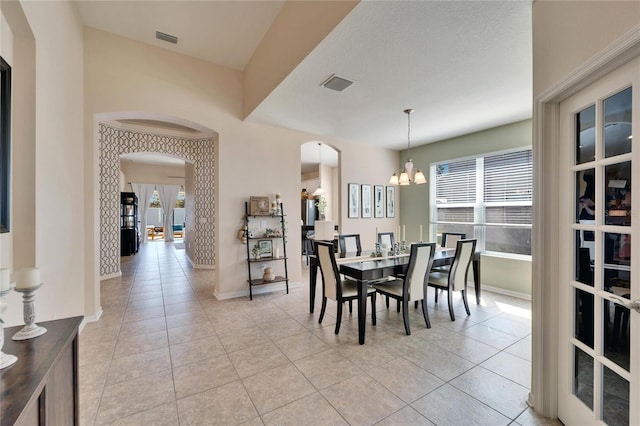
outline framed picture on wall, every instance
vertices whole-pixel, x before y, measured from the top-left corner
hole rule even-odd
[[[11,68],[5,60],[0,57],[0,233],[5,233],[10,231],[10,179],[11,153],[10,145],[11,97]]]
[[[384,186],[380,185],[374,185],[374,218],[385,218],[384,191]]]
[[[359,218],[359,184],[355,183],[348,183],[348,207],[349,205],[348,216],[350,218]]]
[[[361,185],[362,199],[362,218],[372,218],[372,186],[363,184]]]
[[[386,189],[386,217],[391,218],[395,217],[395,187],[393,186],[387,186]]]

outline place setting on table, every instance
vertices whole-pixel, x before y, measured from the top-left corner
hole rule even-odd
[[[401,276],[406,273],[409,261],[409,253],[411,245],[407,245],[403,238],[402,242],[394,244],[393,248],[385,252],[378,241],[375,250],[362,250],[358,252],[341,252],[335,256],[335,262],[340,274],[357,282],[358,296],[358,321],[359,343],[364,344],[365,336],[366,302],[369,282],[376,281],[392,276]],[[456,247],[437,247],[434,253],[432,268],[447,266],[453,262],[456,254]],[[310,304],[310,313],[314,313],[315,297],[319,263],[317,257],[311,256],[309,266]],[[472,256],[472,262],[476,302],[480,304],[480,253],[474,252]],[[376,242],[378,239],[378,233],[376,228]],[[396,235],[400,235],[400,231],[396,229]]]

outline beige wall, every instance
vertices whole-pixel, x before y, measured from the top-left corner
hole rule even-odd
[[[174,185],[184,185],[185,181],[185,166],[176,166],[152,164],[143,163],[120,160],[120,170],[124,173],[125,183],[125,187],[127,191],[131,190],[129,183],[140,183]],[[176,176],[182,176],[178,179]]]
[[[24,256],[34,259],[30,265],[23,264],[22,255],[17,259],[12,252],[7,258],[13,259],[11,267],[22,266],[36,266],[40,268],[43,284],[36,297],[36,308],[39,321],[84,314],[84,296],[85,248],[83,243],[84,213],[78,207],[84,205],[82,122],[83,112],[83,71],[82,30],[72,4],[65,2],[24,2],[12,4],[12,8],[22,5],[24,13],[21,17],[13,10],[6,16],[11,27],[22,32],[30,26],[35,44],[35,86],[37,90],[34,117],[18,116],[14,120],[30,119],[30,127],[35,130],[35,142],[35,179],[33,184],[35,188],[35,243]],[[8,299],[9,306],[5,319],[8,324],[22,323],[22,304],[18,294],[12,294]],[[29,181],[24,182],[25,192],[20,191],[23,181],[15,179],[12,189],[15,205],[25,205],[16,199],[22,196],[33,197]],[[21,216],[14,210],[12,218],[14,240],[17,236],[24,237],[18,232],[23,225]],[[14,142],[18,144],[29,139],[29,132],[23,131]],[[14,91],[14,97],[29,98],[29,90],[25,93]],[[13,252],[12,246],[6,247],[3,239],[3,259],[7,250]],[[23,77],[16,68],[13,74],[18,78]],[[25,104],[20,111],[29,111],[30,106]],[[30,70],[24,69],[26,77],[33,75]],[[24,123],[15,123],[18,128],[24,129]],[[25,53],[22,49],[13,56]],[[30,87],[27,81],[22,87]]]
[[[85,178],[88,182],[96,181],[94,116],[99,113],[123,111],[142,111],[189,120],[219,133],[215,207],[216,217],[216,294],[221,297],[241,296],[247,292],[246,250],[236,237],[236,231],[241,226],[245,203],[251,195],[275,196],[276,191],[281,193],[288,222],[289,236],[287,249],[290,257],[289,272],[292,283],[301,281],[301,264],[295,255],[300,252],[299,204],[300,164],[300,145],[311,140],[318,140],[318,136],[241,121],[242,89],[242,73],[95,30],[85,28],[85,141],[87,149],[93,151],[86,161]],[[387,150],[366,148],[336,140],[322,140],[342,151],[342,182],[383,183],[386,176],[391,174],[398,160],[397,153]],[[357,220],[349,219],[342,227],[368,236],[363,243],[373,245],[375,221],[371,219]],[[87,214],[97,227],[97,215],[89,215],[95,208],[97,192],[87,196]],[[352,165],[361,163],[379,165],[374,170],[365,171]],[[87,246],[97,247],[96,236],[87,232]],[[340,214],[347,217],[344,201]]]
[[[533,6],[533,69],[534,97],[566,77],[599,52],[640,23],[640,2],[636,1],[534,1]]]
[[[411,153],[416,167],[421,169],[429,180],[429,170],[432,163],[509,149],[530,146],[532,138],[532,128],[531,119],[520,122],[417,147],[412,149]],[[482,284],[511,292],[528,295],[531,293],[531,260],[505,259],[500,257],[482,256]],[[415,185],[408,187],[400,187],[401,197],[400,201],[401,223],[406,226],[407,241],[419,241],[419,225],[423,224],[423,237],[435,241],[436,235],[428,235],[430,211],[429,199],[430,195],[430,183],[423,185]],[[507,265],[512,274],[504,274],[500,270]],[[406,158],[406,150],[399,156],[404,162]]]

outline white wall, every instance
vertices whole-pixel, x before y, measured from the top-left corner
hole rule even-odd
[[[33,264],[20,266],[39,266],[44,285],[36,295],[37,321],[83,314],[85,302],[84,284],[85,256],[83,233],[85,216],[80,206],[84,206],[84,170],[82,133],[83,123],[83,65],[82,30],[72,4],[67,2],[21,2],[26,22],[17,22],[14,14],[8,22],[13,27],[30,27],[35,41],[35,86],[37,90],[35,109],[35,121],[30,122],[35,131],[35,243],[32,254]],[[10,297],[5,320],[9,325],[22,323],[22,302],[16,293]],[[15,181],[12,189],[14,199],[21,196],[21,181]],[[14,232],[20,228],[21,216],[13,213]],[[11,253],[7,258],[13,258],[13,267],[20,262]],[[29,96],[29,93],[16,92],[13,97]],[[24,192],[28,196],[33,193],[27,187]],[[7,249],[3,240],[3,259]],[[16,68],[14,76],[21,75]]]

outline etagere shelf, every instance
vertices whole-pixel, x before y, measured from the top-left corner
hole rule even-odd
[[[250,300],[253,298],[253,287],[256,286],[284,282],[286,286],[286,292],[289,293],[289,283],[287,262],[288,260],[286,248],[286,233],[285,216],[282,203],[279,204],[277,212],[268,214],[250,214],[249,203],[245,201],[245,229],[247,229],[246,238],[246,246],[248,273],[248,277]],[[265,280],[263,277],[257,278],[256,273],[257,265],[263,265],[271,262],[283,262],[284,275],[275,275],[272,280]],[[255,257],[252,253],[254,246],[261,241],[271,241],[267,246],[271,246],[271,255]],[[252,230],[253,223],[258,221],[262,222],[269,221],[274,224],[277,223],[274,228],[269,228],[271,231],[278,230],[274,233],[266,233],[266,229],[262,229],[255,231]],[[274,250],[273,244],[281,242],[282,251],[280,254],[278,249]]]

